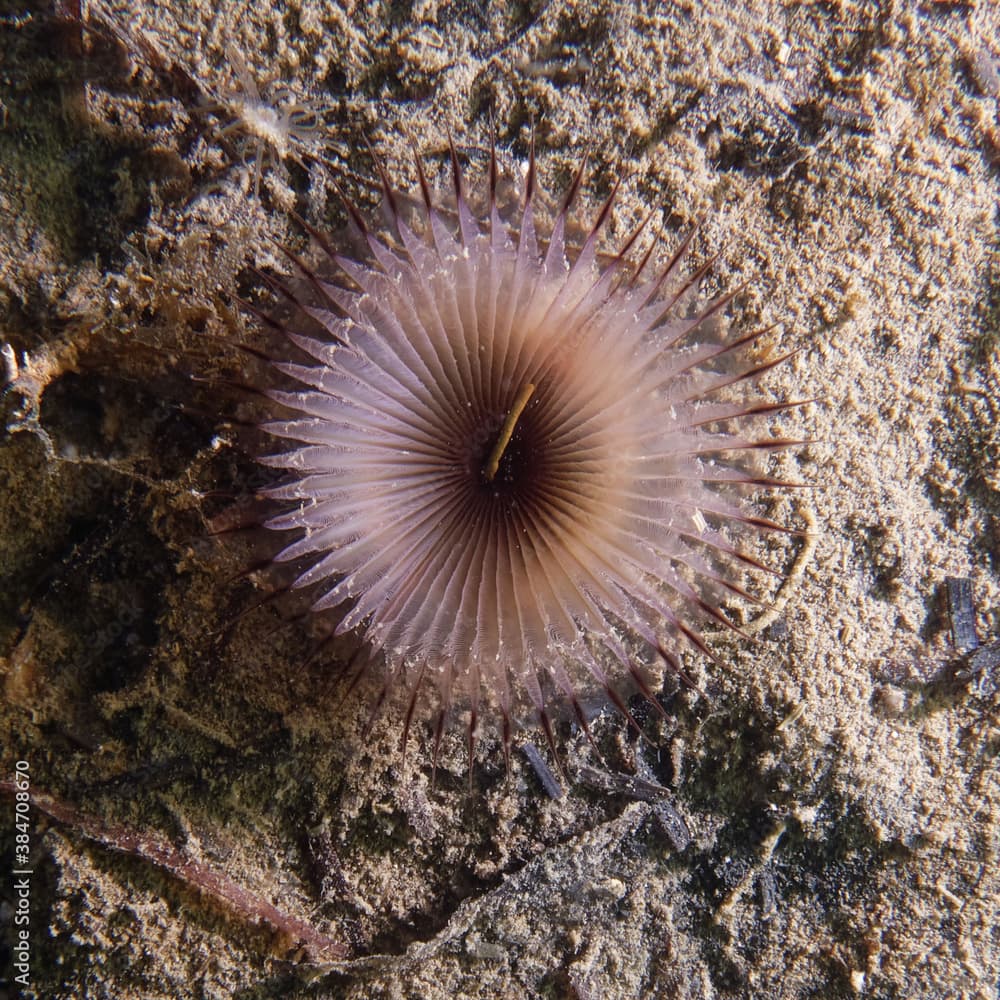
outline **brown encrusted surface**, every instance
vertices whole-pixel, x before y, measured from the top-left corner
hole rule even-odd
[[[1000,973],[997,668],[968,678],[952,660],[943,595],[946,575],[972,577],[981,640],[1000,636],[997,82],[1000,18],[993,3],[581,5],[247,5],[217,4],[89,4],[88,25],[38,14],[3,21],[0,129],[0,338],[30,363],[4,407],[9,427],[35,394],[40,421],[0,440],[0,617],[2,780],[26,758],[34,785],[89,817],[57,826],[34,812],[33,975],[39,997],[825,996],[994,997]],[[205,541],[209,518],[260,475],[210,416],[233,405],[188,375],[233,377],[234,295],[256,286],[248,266],[282,266],[267,237],[295,238],[287,207],[337,227],[343,219],[320,170],[265,158],[254,199],[257,144],[238,130],[222,135],[240,93],[239,59],[256,80],[286,81],[301,98],[325,105],[328,132],[306,136],[307,152],[323,152],[352,196],[374,211],[366,134],[401,186],[415,182],[406,128],[440,175],[449,129],[478,179],[488,150],[490,105],[505,165],[523,163],[533,117],[544,186],[557,191],[589,146],[591,204],[626,174],[611,236],[626,234],[650,207],[663,211],[670,240],[706,212],[698,253],[720,252],[719,284],[750,281],[733,318],[748,328],[778,322],[775,347],[802,350],[766,383],[770,393],[823,399],[791,426],[816,440],[786,466],[822,487],[776,506],[775,517],[815,525],[816,546],[774,626],[754,645],[718,643],[721,666],[690,662],[712,702],[678,694],[641,751],[673,790],[694,842],[677,856],[645,805],[582,788],[551,802],[518,753],[508,786],[497,741],[485,738],[469,795],[461,731],[449,735],[436,789],[430,789],[428,734],[400,761],[397,723],[387,718],[361,743],[364,705],[344,706],[321,662],[302,667],[311,640],[266,610],[223,628],[252,594],[229,580],[241,557]],[[145,834],[352,949],[357,963],[322,976],[280,935],[259,927],[142,859],[86,839],[100,829]],[[629,772],[636,751],[613,718],[597,728],[608,767]],[[601,762],[563,725],[559,741],[569,764]]]

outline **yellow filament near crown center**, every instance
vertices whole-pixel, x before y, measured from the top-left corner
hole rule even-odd
[[[503,455],[512,437],[517,422],[527,405],[536,388],[533,383],[527,383],[522,388],[515,399],[502,426],[496,443],[490,455],[484,470],[485,477],[488,482],[492,482],[496,475]]]

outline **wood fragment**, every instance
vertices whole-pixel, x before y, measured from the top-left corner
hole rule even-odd
[[[667,838],[676,852],[683,852],[690,844],[693,838],[685,819],[665,797],[652,802],[653,814],[660,830]],[[656,775],[645,756],[637,750],[635,758],[636,762],[636,770],[639,777],[659,788],[663,787],[656,779]],[[664,787],[664,792],[669,791]]]
[[[683,851],[690,843],[692,838],[686,822],[668,800],[671,796],[670,790],[655,782],[636,776],[604,771],[586,766],[577,769],[576,776],[583,784],[601,791],[623,795],[629,798],[650,803],[658,825],[670,842],[675,851]]]
[[[959,653],[964,654],[979,648],[979,641],[975,628],[975,611],[972,593],[972,581],[966,577],[946,577],[946,587],[953,646]]]
[[[622,795],[638,801],[653,802],[670,795],[669,790],[655,783],[644,780],[636,776],[613,772],[608,772],[587,766],[580,766],[576,772],[577,779],[589,787],[599,791]]]
[[[525,742],[521,748],[522,752],[531,765],[545,792],[553,800],[561,799],[564,793],[562,787],[537,748],[531,742]]]
[[[768,920],[777,913],[777,895],[774,876],[770,868],[766,867],[761,871],[758,881],[759,902],[762,919]]]

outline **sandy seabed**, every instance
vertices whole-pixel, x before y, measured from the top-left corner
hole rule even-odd
[[[42,997],[996,997],[1000,976],[1000,719],[997,657],[955,649],[945,580],[969,578],[982,646],[1000,640],[1000,268],[998,261],[1000,14],[993,3],[471,3],[251,5],[85,3],[80,18],[19,10],[0,21],[0,328],[11,386],[0,447],[0,781],[13,782],[18,759],[30,763],[30,995]],[[718,255],[718,287],[749,282],[731,316],[748,328],[775,323],[774,350],[800,349],[765,384],[774,397],[820,400],[787,424],[812,441],[785,462],[817,487],[776,503],[771,513],[811,534],[771,553],[795,569],[775,620],[750,643],[715,642],[720,663],[689,662],[708,698],[677,690],[637,743],[611,715],[595,724],[604,760],[566,723],[556,735],[569,768],[650,769],[691,834],[686,845],[659,822],[656,805],[579,782],[553,801],[519,752],[508,782],[498,741],[485,732],[468,792],[462,728],[448,734],[432,790],[426,726],[403,762],[391,714],[363,742],[364,698],[345,704],[302,628],[281,629],[271,608],[232,621],[253,590],[232,581],[241,554],[207,541],[210,518],[259,479],[212,379],[233,376],[231,342],[245,334],[235,298],[259,284],[249,267],[286,269],[271,240],[301,240],[289,208],[334,228],[343,222],[330,175],[369,213],[378,211],[366,135],[399,186],[415,184],[410,135],[442,184],[451,133],[476,184],[484,172],[492,112],[502,164],[516,174],[534,128],[543,187],[559,191],[589,148],[585,204],[593,207],[625,175],[609,243],[655,208],[669,244],[703,215],[695,252]],[[251,80],[267,98],[321,111],[322,124],[277,147],[246,128]],[[0,832],[11,871],[17,843],[12,796]],[[0,917],[12,925],[18,899],[12,876],[3,883]]]

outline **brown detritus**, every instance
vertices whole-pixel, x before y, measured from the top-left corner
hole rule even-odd
[[[345,960],[351,951],[344,943],[328,936],[306,921],[283,911],[271,903],[153,834],[136,831],[119,825],[107,823],[45,793],[34,790],[30,794],[31,803],[36,809],[80,835],[109,849],[135,856],[152,864],[218,904],[245,923],[269,928],[276,936],[282,952],[300,952],[307,962],[319,964]],[[0,780],[0,793],[8,797],[15,794],[14,782]]]

